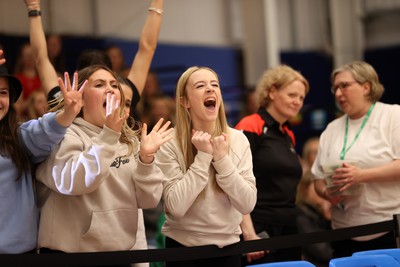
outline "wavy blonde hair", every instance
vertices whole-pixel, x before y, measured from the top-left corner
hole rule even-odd
[[[121,133],[120,142],[128,145],[128,152],[127,156],[131,155],[135,151],[136,151],[138,146],[138,142],[140,135],[141,128],[134,130],[130,127],[126,121],[125,121],[122,127]],[[93,65],[81,69],[78,73],[78,88],[80,88],[86,80],[87,80],[97,71],[102,69],[108,72],[117,80],[117,76],[112,70],[105,66],[101,65]],[[64,105],[63,97],[61,97],[54,100],[54,102],[49,104],[57,104],[49,111],[56,111],[62,109]],[[120,92],[121,98],[120,103],[125,103],[125,99],[122,88],[118,82],[118,89]],[[119,112],[122,117],[124,114],[124,104],[119,105]],[[78,115],[78,117],[83,117],[83,109]]]
[[[256,92],[258,96],[260,107],[267,108],[271,101],[269,97],[269,94],[273,87],[278,90],[284,87],[295,81],[299,81],[304,84],[306,91],[306,95],[309,91],[309,85],[308,81],[304,78],[302,74],[294,69],[287,65],[279,65],[273,68],[268,69],[263,73],[257,84],[256,88]]]

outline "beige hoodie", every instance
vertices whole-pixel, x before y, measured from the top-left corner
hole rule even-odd
[[[63,141],[54,150],[47,160],[40,165],[37,170],[38,188],[38,201],[41,208],[41,216],[39,230],[38,246],[66,252],[88,252],[122,250],[131,250],[135,244],[138,219],[138,208],[155,208],[161,198],[163,173],[155,164],[145,164],[139,161],[136,153],[127,157],[128,146],[119,142],[120,133],[115,132],[106,127],[100,128],[89,123],[81,118],[77,118],[68,130]]]

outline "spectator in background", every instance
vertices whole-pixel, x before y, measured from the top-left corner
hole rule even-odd
[[[319,137],[312,137],[306,141],[303,147],[302,160],[303,158],[303,175],[298,185],[296,203],[300,209],[300,212],[297,218],[297,222],[299,233],[305,233],[330,230],[331,214],[331,206],[330,202],[319,196],[315,191],[311,171],[311,167],[316,157],[318,149],[319,141]],[[330,243],[314,243],[302,247],[302,251],[303,259],[308,260],[318,267],[327,267],[332,256],[332,249]]]
[[[59,76],[66,70],[66,64],[65,55],[63,49],[63,45],[61,36],[57,34],[49,34],[46,39],[48,56],[51,63],[54,67]]]
[[[133,128],[137,129],[139,128],[141,123],[140,122],[136,111],[135,106],[132,102],[133,102],[135,97],[141,97],[139,96],[135,96],[134,97],[135,91],[137,95],[137,91],[133,90],[131,84],[128,79],[118,75],[117,77],[118,81],[122,88],[125,99],[125,103],[123,103],[126,112],[130,115],[127,122],[130,127]]]
[[[106,52],[102,50],[96,49],[84,49],[79,55],[76,68],[78,71],[82,69],[91,65],[102,65],[107,67],[111,69],[112,66],[111,61]]]
[[[257,203],[252,213],[243,216],[242,228],[244,240],[260,239],[259,235],[273,237],[294,234],[298,233],[296,222],[298,209],[295,203],[297,185],[302,175],[302,167],[295,149],[295,142],[294,135],[290,128],[288,120],[296,116],[302,107],[304,99],[309,90],[309,85],[306,79],[297,71],[286,65],[279,65],[264,72],[259,81],[256,88],[260,105],[258,112],[243,118],[235,128],[244,132],[250,143],[253,161],[253,169],[257,184]],[[244,265],[268,262],[296,260],[301,259],[301,249],[296,247],[268,251],[267,255],[262,251],[247,254],[247,261]]]
[[[158,218],[154,218],[154,214],[159,215],[162,211],[162,205],[161,200],[156,207],[149,209],[138,209],[138,227],[137,240],[134,249],[157,248],[154,238],[153,221],[157,221]],[[127,123],[132,129],[140,129],[141,125],[137,117],[136,111],[132,106],[134,91],[130,85],[129,80],[120,76],[116,76],[123,92],[125,99],[124,110],[125,108],[125,113],[130,114]],[[162,262],[151,262],[150,264],[146,263],[137,263],[132,265],[132,267],[160,266],[161,266]],[[147,128],[148,133],[150,133],[153,126],[151,129]],[[158,249],[163,247],[157,247]]]
[[[311,169],[314,179],[315,188],[318,194],[332,203],[332,228],[337,229],[380,222],[393,219],[393,214],[400,214],[400,200],[399,196],[400,188],[400,106],[387,104],[379,102],[384,90],[377,73],[371,65],[363,61],[354,61],[336,68],[331,74],[332,92],[344,115],[331,122],[320,136],[320,143],[317,157]],[[333,252],[334,257],[346,257],[357,251],[390,248],[396,248],[395,232],[391,231],[332,242]]]
[[[44,114],[48,112],[48,106],[46,93],[42,90],[36,90],[36,91],[32,93],[29,97],[27,101],[27,115],[28,119],[36,119],[43,116]]]
[[[243,99],[244,107],[241,116],[244,117],[253,114],[257,112],[259,108],[259,102],[257,98],[258,97],[256,92],[255,88],[249,88],[248,90],[247,88],[244,94],[244,101]]]
[[[170,96],[164,95],[160,95],[162,96],[157,96],[151,99],[149,105],[150,103],[149,112],[150,117],[149,126],[149,130],[151,130],[157,122],[159,119],[163,118],[167,120],[171,121],[172,125],[174,125],[175,117],[175,102]]]
[[[138,104],[138,113],[140,118],[142,122],[149,123],[151,119],[150,114],[150,100],[156,97],[162,96],[163,94],[157,73],[153,70],[150,70],[147,76],[140,102]]]
[[[315,136],[316,137],[311,137],[307,139],[303,146],[302,156],[303,164],[303,173],[307,173],[311,175],[310,171],[313,164],[317,155],[319,143],[319,137]]]
[[[115,45],[110,45],[110,46],[106,48],[106,53],[109,58],[110,58],[111,64],[111,69],[115,72],[120,76],[125,77],[127,77],[129,72],[129,68],[126,64],[124,59],[124,55],[122,50],[119,46]]]
[[[163,213],[163,202],[162,199],[155,209],[149,209],[143,210],[144,214],[144,219],[147,239],[150,246],[154,248],[164,248],[165,242],[158,242],[162,240],[162,236],[160,224],[160,220],[164,220],[165,216]],[[162,118],[165,120],[171,121],[172,128],[175,124],[175,103],[173,99],[169,96],[165,95],[161,95],[154,98],[150,101],[150,105],[149,116],[151,118],[149,122],[148,131],[152,129],[158,120]]]
[[[29,43],[24,43],[21,47],[17,56],[15,67],[14,74],[20,81],[22,85],[23,91],[21,97],[15,104],[15,108],[17,112],[20,116],[26,116],[27,112],[27,100],[31,93],[41,88],[41,81],[35,66],[35,60],[32,49]],[[57,84],[57,79],[55,79],[53,83]]]

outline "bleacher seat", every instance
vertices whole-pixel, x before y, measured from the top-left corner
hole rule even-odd
[[[345,257],[339,258],[335,258],[330,260],[329,267],[400,267],[400,262],[399,262],[392,257],[391,256],[385,255],[379,254],[381,255],[364,255]]]
[[[393,248],[391,249],[381,249],[362,251],[353,253],[353,256],[368,255],[387,255],[391,256],[399,262],[400,262],[400,248]]]
[[[303,261],[288,261],[280,262],[268,263],[253,265],[247,266],[250,267],[316,267],[315,265],[307,261],[301,260]]]

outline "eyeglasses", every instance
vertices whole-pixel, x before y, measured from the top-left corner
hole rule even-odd
[[[350,86],[355,83],[359,83],[356,81],[351,81],[349,82],[341,82],[331,87],[331,93],[335,95],[337,90],[339,89],[343,92],[344,91]]]

